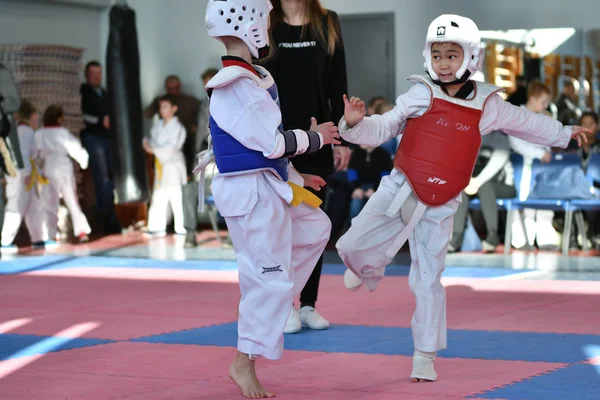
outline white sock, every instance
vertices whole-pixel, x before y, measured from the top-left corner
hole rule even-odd
[[[437,381],[437,375],[434,368],[434,361],[436,357],[437,352],[424,352],[415,350],[413,357],[413,369],[410,377],[411,379],[415,378],[430,381]]]

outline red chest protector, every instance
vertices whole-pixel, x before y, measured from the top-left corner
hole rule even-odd
[[[403,172],[410,184],[416,197],[427,206],[434,207],[442,205],[454,198],[469,185],[481,143],[479,125],[485,103],[489,97],[502,90],[498,87],[480,82],[475,82],[475,94],[472,100],[457,99],[445,94],[439,86],[434,84],[428,76],[411,76],[410,81],[423,83],[429,87],[432,97],[430,108],[421,116],[407,121],[394,161],[394,166]]]

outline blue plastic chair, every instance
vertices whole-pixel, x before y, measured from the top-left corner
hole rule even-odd
[[[568,201],[568,208],[565,219],[565,225],[572,229],[573,218],[577,225],[578,231],[583,235],[583,247],[584,251],[589,250],[587,236],[585,229],[585,222],[582,213],[577,211],[595,211],[600,210],[600,199],[591,199],[587,200],[581,199],[576,199]],[[600,154],[593,154],[591,157],[586,176],[592,182],[600,182]]]
[[[580,166],[580,157],[576,154],[553,154],[551,163],[543,164],[538,160],[534,160],[531,166],[531,181],[529,191],[533,190],[537,175],[543,172],[553,173],[569,166]],[[526,198],[528,199],[516,201],[516,205],[523,209],[527,208],[539,210],[564,211],[566,216],[570,206],[570,201],[566,199],[534,199]],[[563,255],[568,255],[569,242],[572,226],[572,215],[570,220],[566,218],[561,247]],[[519,192],[521,185],[515,178],[515,182]]]

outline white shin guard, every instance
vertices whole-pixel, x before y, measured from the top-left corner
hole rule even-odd
[[[423,352],[415,350],[413,357],[413,369],[410,378],[413,379],[419,379],[433,382],[437,380],[437,375],[434,368],[434,361],[436,356],[436,352]]]

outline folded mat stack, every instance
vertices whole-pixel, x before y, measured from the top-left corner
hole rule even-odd
[[[79,91],[81,80],[82,64],[81,60],[83,49],[57,45],[32,44],[24,45],[0,45],[0,61],[12,71],[16,83],[19,88],[21,98],[29,100],[43,113],[46,108],[52,104],[62,105],[65,115],[64,126],[77,136],[83,127],[81,108],[81,97]]]

